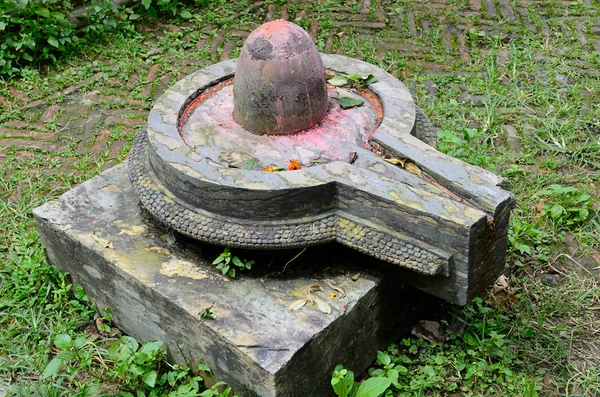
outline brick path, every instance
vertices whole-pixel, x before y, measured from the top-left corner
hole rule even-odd
[[[43,172],[82,172],[74,165],[83,157],[101,162],[106,169],[125,157],[132,137],[142,128],[152,103],[167,87],[181,77],[206,64],[236,56],[245,37],[261,22],[277,19],[288,19],[304,26],[324,52],[344,53],[356,57],[380,59],[392,74],[403,68],[400,78],[406,77],[406,71],[420,70],[422,74],[439,74],[450,73],[486,54],[487,49],[484,37],[493,37],[506,43],[522,34],[537,37],[542,44],[545,38],[561,38],[580,42],[587,52],[600,54],[600,16],[592,0],[577,1],[499,0],[401,0],[394,3],[378,0],[361,0],[344,7],[331,7],[318,2],[305,2],[298,5],[267,5],[261,0],[230,18],[234,23],[223,29],[207,25],[183,33],[177,26],[165,25],[142,29],[147,36],[148,52],[141,59],[128,60],[124,63],[106,60],[71,67],[78,71],[85,70],[72,84],[40,98],[36,86],[24,91],[10,86],[8,95],[0,96],[0,110],[20,110],[20,119],[9,120],[0,126],[0,161],[15,150],[17,157],[26,158],[39,151],[47,161],[59,166],[51,168],[41,165]],[[171,57],[155,44],[166,36],[177,38],[178,31],[180,41],[196,43],[184,51],[183,56]],[[567,56],[563,61],[578,75],[600,75],[597,67],[591,63]],[[437,89],[431,80],[424,80],[421,87],[411,87],[426,93],[428,101],[435,101]],[[478,104],[483,100],[464,91],[459,99]],[[508,51],[500,51],[495,59],[500,68],[508,57]],[[573,77],[557,76],[565,85],[574,83]],[[536,60],[541,64],[552,59],[538,53]],[[352,48],[352,42],[356,42],[355,53],[348,53]],[[437,46],[431,46],[432,36]]]

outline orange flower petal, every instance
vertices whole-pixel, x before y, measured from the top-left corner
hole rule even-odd
[[[289,162],[290,164],[288,167],[288,171],[295,170],[299,170],[302,168],[300,164],[297,160],[293,159],[292,158]]]

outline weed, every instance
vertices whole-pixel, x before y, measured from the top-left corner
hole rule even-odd
[[[225,248],[224,250],[213,262],[217,269],[221,271],[223,275],[228,275],[234,279],[236,275],[236,269],[231,265],[235,265],[240,270],[250,270],[255,261],[251,260],[241,259],[230,252],[230,248]]]
[[[544,208],[541,212],[541,216],[548,216],[559,227],[567,227],[581,223],[588,219],[592,210],[592,198],[589,194],[585,194],[575,187],[571,186],[563,187],[564,186],[553,184],[548,189],[537,192],[539,196],[548,197],[549,203],[545,204]]]

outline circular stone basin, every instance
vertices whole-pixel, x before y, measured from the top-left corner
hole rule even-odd
[[[232,119],[233,102],[232,83],[236,68],[236,60],[224,61],[200,70],[182,79],[161,96],[149,114],[147,132],[138,136],[130,154],[130,176],[143,204],[155,217],[176,230],[199,240],[225,245],[253,248],[285,248],[312,245],[334,240],[340,191],[338,186],[367,186],[371,183],[388,185],[398,171],[365,147],[365,141],[374,134],[400,137],[411,134],[415,127],[415,106],[408,90],[400,81],[374,65],[344,56],[320,54],[325,69],[339,73],[367,75],[372,74],[378,79],[363,94],[353,91],[353,95],[363,95],[366,100],[362,106],[346,110],[340,109],[335,88],[328,88],[328,114],[319,124],[308,130],[285,136],[258,135],[244,129]],[[301,169],[287,171],[291,159],[298,161]],[[279,172],[265,172],[265,168],[271,165],[283,170]]]
[[[328,112],[322,121],[310,129],[289,135],[258,135],[250,132],[238,124],[233,118],[232,84],[228,81],[213,92],[201,102],[192,104],[185,110],[185,119],[180,125],[181,138],[197,155],[210,158],[215,162],[228,167],[263,171],[269,166],[277,168],[287,168],[291,160],[296,160],[302,168],[337,161],[348,161],[357,146],[361,146],[366,138],[379,124],[376,107],[382,107],[372,94],[373,103],[367,101],[361,106],[344,110],[340,107],[335,88],[328,88]],[[357,91],[353,95],[361,97]]]

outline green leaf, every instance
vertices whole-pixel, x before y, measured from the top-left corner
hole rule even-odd
[[[107,18],[103,20],[103,24],[106,26],[113,28],[113,29],[117,27],[117,22],[115,18],[111,16],[112,17]]]
[[[362,81],[362,76],[358,74],[348,74],[344,76],[349,80],[355,83],[358,82]]]
[[[387,389],[391,384],[391,380],[387,378],[369,378],[360,385],[356,393],[356,397],[378,397],[382,395]]]
[[[31,62],[33,61],[33,57],[29,54],[27,53],[23,53],[22,55],[23,59],[27,60],[27,61]]]
[[[223,255],[219,255],[213,262],[212,264],[215,265],[220,263],[224,261],[225,257]]]
[[[147,370],[144,367],[136,364],[131,364],[129,367],[129,372],[135,376],[141,376]]]
[[[236,256],[235,255],[232,259],[233,264],[243,269],[245,267],[241,260]]]
[[[525,244],[519,244],[514,248],[522,254],[524,253],[531,254],[531,247]]]
[[[391,381],[391,383],[395,386],[393,387],[399,388],[399,382],[398,384],[399,375],[398,371],[395,369],[391,369],[387,372],[387,376]]]
[[[50,377],[52,377],[57,374],[58,370],[62,364],[63,362],[63,358],[58,356],[52,359],[48,364],[44,370],[42,374],[42,378],[44,379]]]
[[[240,168],[244,170],[251,170],[253,167],[256,161],[256,159],[252,159],[244,162],[240,165]]]
[[[142,376],[142,381],[150,387],[153,388],[155,385],[157,377],[157,375],[156,371],[150,371]]]
[[[163,344],[163,341],[159,340],[155,340],[157,341],[150,341],[143,344],[140,350],[141,353],[145,353],[146,354],[150,357],[155,357],[156,355],[160,350]]]
[[[362,84],[362,85],[367,86],[375,83],[378,81],[377,79],[374,75],[370,74],[365,78],[363,79]]]
[[[142,0],[142,4],[144,8],[148,10],[150,7],[152,0]]]
[[[336,89],[338,93],[338,98],[340,105],[343,109],[347,109],[359,106],[363,104],[364,100],[351,94],[347,91],[343,89],[337,88]]]
[[[188,19],[192,17],[192,14],[186,9],[182,9],[180,12],[180,16],[185,19]]]
[[[135,14],[133,14],[129,15],[128,19],[132,21],[135,20],[139,19],[141,15],[133,13]]]
[[[44,8],[39,8],[35,10],[35,12],[36,14],[46,18],[50,16],[50,12],[48,9]]]
[[[331,383],[335,393],[340,397],[348,397],[354,385],[354,372],[346,370],[340,365],[338,365],[335,370],[332,378]]]
[[[60,334],[58,335],[57,335],[54,341],[55,346],[60,349],[63,350],[69,350],[72,346],[72,340],[69,334]]]
[[[0,30],[4,30],[6,28],[6,24],[4,22],[0,21]]]
[[[561,217],[565,210],[563,206],[558,204],[554,204],[556,205],[553,205],[550,211],[550,214],[551,218],[555,220]]]
[[[73,346],[77,349],[79,349],[87,340],[86,336],[84,335],[80,335],[82,336],[77,337],[73,343]]]
[[[204,364],[205,363],[200,363],[197,368],[198,368],[199,371],[211,372],[211,371],[208,365]]]
[[[383,352],[379,351],[377,353],[377,363],[382,364],[380,365],[386,366],[390,364],[391,362],[391,357],[387,354]]]
[[[51,36],[50,35],[47,39],[47,42],[51,45],[57,48],[59,47],[59,43],[57,39],[55,37]]]
[[[332,85],[337,87],[342,86],[348,83],[348,80],[344,77],[340,75],[336,75],[334,76],[328,80],[328,83]]]

